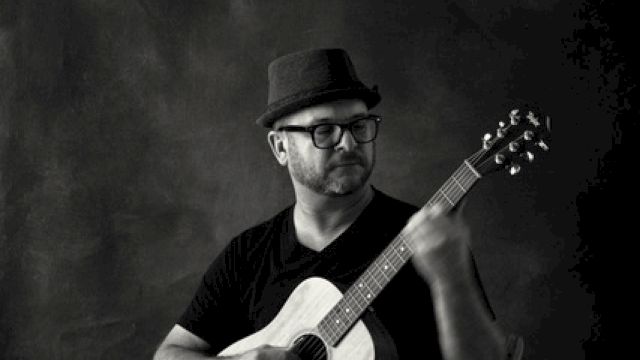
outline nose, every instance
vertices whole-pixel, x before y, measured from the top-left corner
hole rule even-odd
[[[341,139],[335,147],[336,151],[337,150],[341,149],[347,152],[352,151],[357,145],[357,143],[354,138],[349,129],[344,129]]]

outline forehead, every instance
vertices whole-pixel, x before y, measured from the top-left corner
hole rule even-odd
[[[326,121],[337,122],[348,122],[351,117],[367,114],[367,106],[362,100],[356,99],[343,99],[312,106],[298,111],[278,121],[278,125],[287,125],[291,124],[302,125],[310,125]]]

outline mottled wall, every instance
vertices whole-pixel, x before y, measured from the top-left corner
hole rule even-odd
[[[611,240],[620,239],[621,195],[627,196],[626,154],[637,111],[632,105],[636,91],[630,48],[621,36],[634,24],[629,9],[573,1],[331,1],[1,0],[0,11],[0,359],[148,359],[187,303],[204,269],[231,236],[264,219],[292,201],[289,179],[270,156],[264,131],[253,123],[266,104],[266,68],[269,61],[285,52],[318,46],[347,47],[364,82],[379,85],[384,100],[376,111],[385,116],[374,183],[384,191],[417,204],[426,200],[466,156],[478,149],[481,134],[494,128],[514,105],[530,100],[555,119],[552,151],[515,178],[500,174],[481,182],[469,199],[467,216],[474,233],[474,248],[489,297],[503,326],[526,337],[528,359],[595,359],[613,340],[606,304],[621,291],[604,277],[623,275],[623,265],[605,266],[605,261],[619,255]]]

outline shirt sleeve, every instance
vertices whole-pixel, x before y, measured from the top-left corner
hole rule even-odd
[[[473,270],[473,273],[477,287],[483,302],[484,306],[492,320],[496,320],[496,316],[494,311],[487,296],[483,285],[481,279],[473,253],[470,250],[470,257]]]
[[[212,263],[204,274],[193,298],[177,322],[181,326],[209,343],[211,353],[218,353],[232,343],[246,335],[247,331],[245,318],[246,313],[241,304],[239,274],[237,260],[237,246],[236,241],[232,241]]]

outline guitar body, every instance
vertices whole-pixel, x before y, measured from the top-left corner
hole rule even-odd
[[[339,289],[327,280],[317,277],[312,277],[299,284],[291,294],[278,314],[266,327],[255,333],[234,343],[217,355],[224,356],[236,355],[264,345],[269,345],[279,347],[291,347],[296,339],[305,334],[312,334],[319,337],[317,325],[323,318],[343,296]],[[371,334],[362,321],[359,320],[336,347],[325,345],[326,352],[326,359],[340,360],[344,359],[355,360],[373,360],[375,356],[374,346]]]

